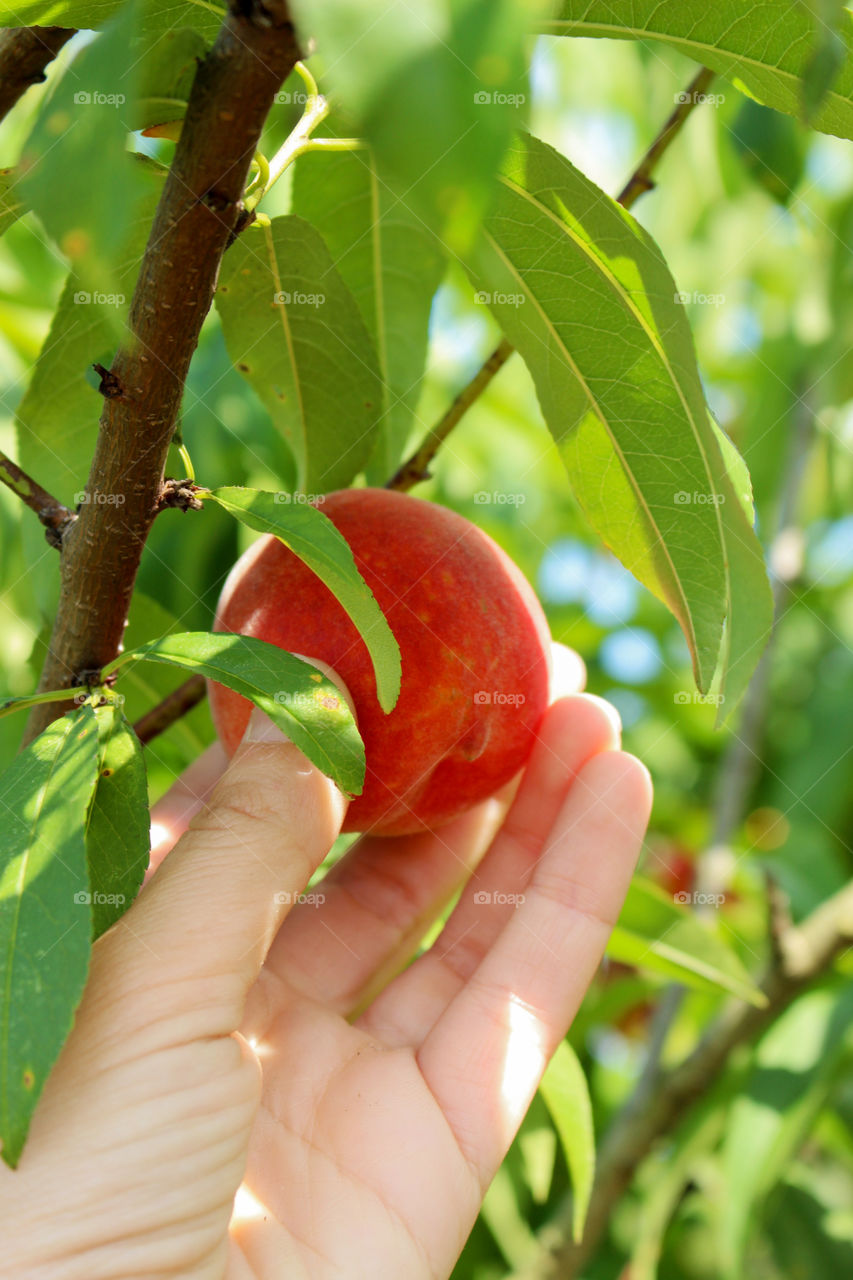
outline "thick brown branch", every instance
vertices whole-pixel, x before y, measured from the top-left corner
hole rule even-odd
[[[220,261],[242,212],[241,199],[249,167],[275,93],[300,56],[285,0],[233,0],[212,50],[197,71],[175,157],[160,200],[131,305],[128,340],[121,346],[109,371],[111,384],[123,388],[123,395],[106,397],[87,492],[106,496],[84,505],[64,546],[60,600],[40,688],[70,687],[80,671],[101,668],[119,653],[130,598],[148,531],[161,502],[164,468],[190,360],[211,303]],[[28,729],[31,738],[65,708],[59,703],[35,710]]]
[[[195,675],[182,684],[136,722],[133,727],[137,737],[143,745],[151,741],[194,708],[206,695],[206,682],[202,675]]]
[[[385,487],[406,490],[429,477],[428,467],[443,442],[513,352],[513,347],[505,338],[457,396],[447,413],[431,431],[415,452],[399,469]],[[703,67],[679,97],[678,105],[645,154],[617,199],[624,208],[630,209],[639,197],[653,188],[652,174],[659,161],[681,129],[694,108],[705,100],[715,73]]]
[[[45,81],[45,68],[74,34],[76,30],[58,27],[0,28],[0,121],[4,118],[30,86]]]
[[[58,501],[19,467],[5,453],[0,452],[0,481],[9,487],[38,517],[45,527],[47,540],[57,548],[61,547],[63,538],[76,518],[75,513]]]

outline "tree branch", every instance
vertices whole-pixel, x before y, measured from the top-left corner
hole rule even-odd
[[[428,467],[441,445],[466,412],[516,349],[504,338],[466,386],[461,390],[444,416],[430,432],[415,452],[399,469],[387,484],[386,488],[407,490],[429,477]],[[679,96],[678,105],[646,152],[616,201],[629,210],[639,197],[654,187],[652,174],[663,155],[682,128],[694,108],[705,100],[716,73],[703,67]]]
[[[0,121],[4,118],[30,86],[45,81],[45,68],[76,32],[72,29],[58,27],[0,28]]]
[[[416,484],[429,478],[429,465],[442,444],[469,407],[478,397],[513,352],[511,344],[504,338],[474,377],[458,394],[445,414],[425,438],[417,450],[399,469],[385,487],[407,492]]]
[[[681,129],[694,108],[706,99],[707,92],[716,74],[707,68],[701,68],[690,83],[685,91],[678,95],[678,104],[636,168],[617,199],[624,208],[630,208],[640,196],[654,188],[653,173],[659,161]]]
[[[71,687],[84,671],[99,670],[119,653],[129,604],[144,545],[161,500],[165,460],[173,434],[189,364],[211,302],[222,255],[242,223],[242,196],[249,166],[276,91],[300,57],[286,0],[230,0],[229,11],[212,49],[197,71],[176,153],[157,210],[130,309],[128,339],[120,346],[109,373],[115,393],[106,398],[86,491],[121,496],[122,503],[85,503],[63,547],[61,596],[39,688]],[[61,703],[34,711],[27,730],[30,739],[66,708]]]
[[[570,1280],[578,1274],[607,1228],[612,1209],[629,1184],[636,1169],[658,1139],[675,1127],[688,1108],[709,1089],[736,1047],[754,1040],[782,1013],[801,992],[831,967],[835,960],[853,945],[853,884],[849,884],[817,908],[799,927],[791,928],[781,941],[778,960],[772,962],[761,985],[768,1004],[762,1009],[733,1000],[717,1023],[708,1031],[691,1055],[675,1068],[657,1070],[642,1091],[636,1091],[617,1125],[602,1146],[584,1239],[579,1246],[572,1243],[570,1209],[566,1209],[539,1235],[543,1250],[528,1268],[517,1273],[517,1280]]]
[[[47,540],[57,548],[61,547],[63,538],[76,518],[76,514],[57,500],[35,481],[5,454],[0,451],[0,481],[13,491],[37,516],[45,527]]]
[[[140,742],[145,745],[167,729],[185,715],[204,699],[206,692],[206,682],[203,676],[197,674],[188,679],[136,722],[133,727],[136,735]]]

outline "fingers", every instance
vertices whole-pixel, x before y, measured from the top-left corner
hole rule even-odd
[[[482,856],[502,818],[506,806],[496,798],[480,805],[437,831],[396,838],[366,837],[353,847],[324,878],[313,900],[297,903],[271,947],[265,967],[282,985],[347,1016],[384,986],[413,953],[430,924]],[[268,1012],[262,995],[256,1008],[247,1010],[248,1035],[262,1035]]]
[[[512,914],[490,951],[432,1028],[418,1051],[419,1064],[465,1155],[486,1186],[508,1148],[553,1051],[566,1032],[599,963],[628,886],[644,834],[651,803],[651,785],[645,769],[633,757],[610,750],[595,756],[581,771],[555,821],[546,852],[526,889],[524,901]]]
[[[310,902],[297,903],[271,948],[265,967],[280,983],[349,1016],[380,992],[413,954],[428,927],[482,857],[519,786],[521,774],[495,797],[437,831],[404,837],[363,837],[326,876]],[[552,645],[552,696],[578,691],[585,681],[585,667],[578,655],[564,645]],[[248,1034],[259,1035],[268,1014],[267,993],[259,993],[256,1007],[247,1011]]]
[[[288,909],[338,836],[348,802],[338,790],[261,712],[254,711],[241,746],[187,830],[133,907],[104,939],[116,972],[137,988],[134,998],[151,997],[158,1017],[167,1019],[172,1000],[178,1003],[182,1033],[187,1037],[231,1032],[240,1022],[246,991],[257,975],[269,946]]]
[[[228,763],[224,749],[218,741],[205,750],[184,772],[170,789],[152,809],[151,820],[151,854],[146,879],[151,876],[183,833],[212,790]]]
[[[488,854],[470,880],[442,934],[433,947],[377,999],[364,1015],[365,1028],[390,1043],[419,1044],[448,1002],[464,985],[505,925],[540,858],[547,852],[555,821],[575,776],[592,756],[619,746],[619,719],[611,705],[585,694],[553,703],[545,717],[537,743],[513,803]]]
[[[584,662],[578,653],[560,642],[552,642],[551,657],[550,701],[554,702],[560,698],[570,696],[583,690],[586,684],[586,670]]]

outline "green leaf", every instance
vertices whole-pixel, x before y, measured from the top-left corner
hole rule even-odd
[[[124,268],[117,284],[124,301],[116,306],[98,305],[73,271],[67,281],[27,389],[16,411],[19,465],[64,503],[74,508],[84,488],[94,448],[103,404],[91,366],[95,361],[110,365],[115,349],[115,325],[126,317],[161,186],[160,178],[145,169],[148,193],[130,228],[123,253]],[[58,587],[58,574],[38,573],[33,581],[45,616],[51,616]],[[23,538],[30,563],[35,564],[47,551],[42,531],[34,520],[23,524]]]
[[[822,95],[822,104],[811,121],[820,130],[853,139],[853,19],[847,10],[839,18],[838,37],[844,44],[843,66],[814,69],[813,60],[824,42],[824,28],[801,0],[766,0],[756,5],[745,5],[739,0],[721,0],[700,6],[680,0],[625,0],[617,6],[609,0],[563,0],[557,15],[541,24],[540,30],[552,34],[581,37],[603,37],[667,43],[689,57],[723,75],[764,104],[791,115],[801,115],[804,98],[807,105]]]
[[[333,594],[357,628],[369,651],[376,678],[378,701],[386,712],[392,711],[399,695],[401,679],[401,663],[399,646],[375,598],[359,572],[348,544],[333,524],[320,510],[309,504],[291,502],[291,494],[277,494],[235,487],[222,487],[210,492],[213,499],[244,524],[255,530],[276,536],[317,575]]]
[[[93,938],[97,938],[129,908],[142,883],[150,852],[150,824],[145,763],[141,746],[118,705],[108,705],[95,709],[99,733],[97,783],[88,816],[86,846],[93,929]]]
[[[370,454],[381,413],[382,392],[375,354],[354,298],[342,280],[319,233],[301,218],[287,216],[250,230],[233,245],[224,259],[216,299],[228,351],[236,366],[254,388],[292,450],[298,466],[300,490],[314,495],[347,485],[364,466]]]
[[[124,0],[25,0],[20,4],[0,3],[0,24],[11,27],[53,25],[84,29],[98,29],[108,23],[121,8]],[[143,33],[169,32],[177,27],[192,27],[210,39],[214,37],[226,15],[227,7],[225,0],[139,0],[139,30]]]
[[[306,153],[296,164],[291,208],[321,231],[339,273],[355,299],[377,354],[383,386],[383,411],[367,473],[369,483],[384,484],[400,465],[413,423],[425,367],[431,301],[443,273],[444,261],[436,241],[423,222],[393,195],[379,173],[373,152],[369,151]]]
[[[363,744],[348,706],[335,685],[312,666],[277,646],[249,637],[224,633],[190,632],[172,634],[123,654],[104,670],[104,676],[130,662],[142,660],[173,665],[201,674],[236,691],[262,709],[304,754],[345,792],[351,795],[361,794],[365,768]]]
[[[799,122],[761,105],[748,98],[744,98],[734,118],[727,125],[724,136],[751,179],[782,205],[788,205],[803,176],[809,148],[810,135]]]
[[[848,56],[849,50],[844,34],[849,20],[849,12],[843,0],[803,0],[813,12],[817,28],[817,35],[814,49],[803,69],[802,102],[802,113],[805,123],[811,124],[819,108],[825,100]]]
[[[758,659],[771,619],[770,587],[756,578],[761,551],[730,482],[704,399],[689,327],[671,276],[658,247],[637,222],[558,153],[533,137],[523,136],[509,152],[498,199],[471,258],[472,275],[505,331],[530,368],[545,418],[560,451],[579,502],[592,526],[632,573],[670,608],[687,636],[699,689],[708,688],[720,654],[724,615],[730,614],[728,663],[736,670],[727,687],[727,708],[731,710]],[[756,591],[746,620],[734,612],[742,607],[741,577]]]
[[[91,946],[91,916],[88,901],[85,836],[86,815],[95,783],[98,743],[97,724],[92,710],[85,706],[53,723],[18,756],[0,780],[0,799],[4,814],[0,844],[0,944],[3,978],[0,988],[0,1137],[3,1159],[14,1168],[18,1163],[38,1098],[67,1035],[86,980]]]
[[[757,1207],[780,1178],[786,1173],[827,1095],[846,1048],[850,1047],[850,1027],[853,1016],[853,985],[841,990],[818,990],[802,996],[778,1019],[756,1047],[753,1069],[732,1104],[723,1145],[723,1171],[727,1193],[722,1206],[722,1233],[726,1277],[736,1280],[743,1274],[743,1258],[750,1234],[758,1219]]]
[[[197,31],[184,28],[166,32],[152,43],[137,48],[137,54],[141,55],[136,73],[137,79],[134,125],[135,129],[146,129],[154,125],[183,119],[187,102],[199,61],[206,55],[207,43]]]
[[[573,1238],[576,1243],[581,1240],[593,1186],[595,1170],[595,1143],[592,1104],[585,1074],[578,1058],[568,1041],[564,1040],[560,1043],[540,1083],[539,1090],[553,1119],[566,1159],[572,1181],[572,1226]]]
[[[693,914],[686,910],[655,884],[641,876],[635,876],[608,946],[608,953],[613,959],[661,974],[695,988],[727,991],[759,1007],[766,1005],[766,997],[754,984],[735,952]]]
[[[303,41],[312,36],[328,73],[320,78],[355,122],[355,131],[371,143],[386,179],[398,197],[457,252],[471,243],[491,195],[494,176],[528,92],[525,74],[525,35],[545,7],[534,0],[424,0],[416,6],[396,0],[377,8],[373,0],[327,0],[321,6],[308,0],[296,0],[292,7]]]
[[[15,170],[11,168],[0,169],[0,236],[20,218],[25,211],[25,207],[16,188],[17,176]]]
[[[141,166],[127,165],[127,136],[134,123],[138,55],[132,49],[135,26],[135,4],[124,6],[104,32],[82,50],[43,104],[22,153],[18,171],[20,192],[72,265],[84,289],[113,299],[122,292],[116,280],[122,273],[122,253],[131,222],[146,191]],[[105,307],[105,313],[119,333],[122,324],[115,305]],[[124,179],[117,183],[115,174],[124,168]]]

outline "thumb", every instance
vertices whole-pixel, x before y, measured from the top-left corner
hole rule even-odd
[[[214,1013],[221,1026],[207,1028],[208,1034],[233,1030],[239,1023],[247,990],[257,976],[273,938],[289,910],[339,834],[348,803],[343,795],[261,711],[253,710],[242,743],[212,792],[131,910],[107,937],[143,963],[147,990],[159,987],[158,1011],[172,991],[184,1006],[197,1004],[200,992],[206,1013]]]

